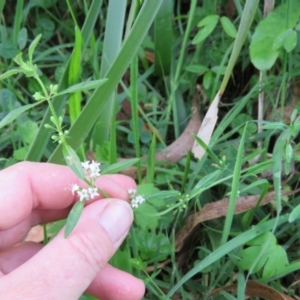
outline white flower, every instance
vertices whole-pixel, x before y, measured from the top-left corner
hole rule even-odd
[[[100,165],[101,164],[94,161],[91,162],[91,163],[88,161],[86,161],[81,163],[82,167],[87,171],[87,175],[88,175],[92,178],[96,178],[100,176],[100,171],[101,171],[99,167]]]
[[[90,187],[89,189],[88,187],[88,191],[91,199],[95,198],[94,197],[99,195],[98,190],[96,187]]]
[[[135,201],[139,204],[141,204],[145,202],[146,201],[144,197],[140,195],[138,195],[135,199]]]
[[[133,208],[137,208],[138,207],[138,203],[136,201],[132,200],[131,203],[131,207]]]
[[[86,161],[81,163],[82,167],[86,170],[89,170],[90,165],[89,161]]]
[[[90,175],[92,178],[99,177],[100,175],[100,169],[99,167],[100,165],[101,164],[93,161],[92,162],[90,165]]]
[[[80,200],[81,201],[89,199],[89,194],[87,189],[83,189],[78,191],[77,192],[80,197],[79,201]]]
[[[137,208],[138,206],[146,201],[144,197],[140,195],[137,196],[131,200],[131,207],[133,208]]]
[[[77,185],[77,184],[73,184],[71,185],[71,189],[73,196],[75,193],[76,192],[81,188]]]

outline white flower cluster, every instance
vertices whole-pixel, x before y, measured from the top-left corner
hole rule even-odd
[[[76,192],[78,194],[80,198],[79,200],[82,201],[92,199],[97,196],[99,195],[97,187],[90,187],[86,189],[82,188],[81,188],[76,184],[71,185],[71,189],[73,196]],[[100,176],[101,169],[99,168],[101,164],[93,161],[91,163],[88,161],[84,161],[86,162],[81,163],[82,166],[85,171],[87,176],[93,181]]]
[[[134,189],[130,189],[129,188],[128,193],[130,197],[131,203],[131,207],[133,208],[137,208],[138,206],[146,201],[144,197],[140,195],[136,195],[136,190]]]
[[[91,163],[88,161],[86,161],[82,163],[81,164],[83,168],[86,172],[86,176],[87,174],[91,179],[95,179],[99,177],[100,175],[101,170],[100,167],[100,163],[93,161]]]

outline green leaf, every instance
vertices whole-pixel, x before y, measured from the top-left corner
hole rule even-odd
[[[228,35],[233,38],[235,38],[237,34],[237,31],[230,19],[227,17],[224,16],[220,18],[221,22],[223,28],[227,35]]]
[[[190,65],[186,67],[185,66],[185,70],[189,72],[197,74],[199,76],[203,74],[209,70],[206,66],[202,65]]]
[[[284,49],[289,53],[290,52],[296,47],[297,43],[297,34],[295,30],[290,30],[289,29],[288,34],[285,39],[284,45]]]
[[[291,223],[298,219],[300,216],[300,204],[296,206],[292,211],[289,216],[288,222],[289,221]]]
[[[20,68],[16,69],[12,69],[6,72],[1,75],[0,76],[0,80],[6,79],[7,78],[11,76],[22,72]]]
[[[154,66],[155,74],[167,76],[171,71],[172,58],[173,54],[174,36],[173,30],[174,24],[173,12],[174,6],[173,1],[166,0],[168,1],[163,1],[158,12],[154,21],[154,53],[155,57]]]
[[[211,187],[216,183],[217,179],[220,175],[221,174],[221,170],[217,170],[211,173],[210,173],[202,178],[195,186],[191,191],[189,194],[190,194],[190,198],[193,198],[201,194],[202,192]]]
[[[19,49],[21,50],[25,48],[27,41],[27,29],[23,27],[24,28],[21,28],[18,34],[18,36],[17,40]]]
[[[137,163],[140,159],[138,158],[134,158],[132,159],[128,159],[124,161],[118,162],[107,167],[103,170],[101,170],[101,174],[108,174],[117,173]]]
[[[285,268],[289,265],[289,263],[286,251],[285,252],[284,248],[277,244],[273,245],[267,249],[268,257],[268,259],[264,267],[263,273],[263,277],[264,279],[273,277],[274,276],[279,273]]]
[[[280,40],[281,39],[280,35],[288,29],[293,28],[296,24],[298,20],[300,13],[300,8],[298,0],[291,0],[290,2],[279,6],[272,12],[263,20],[259,23],[254,32],[250,46],[250,55],[252,63],[254,64],[256,68],[262,71],[265,70],[269,70],[274,64],[279,54],[279,47],[282,43]],[[293,33],[289,38],[285,49],[291,50],[295,41],[295,37]],[[277,38],[280,39],[276,41]]]
[[[289,143],[286,144],[285,153],[285,157],[287,162],[290,163],[292,160],[294,152],[293,149],[292,145]]]
[[[205,40],[212,32],[215,28],[218,22],[219,18],[219,16],[217,15],[211,15],[206,17],[201,21],[199,22],[198,26],[200,27],[204,26],[203,28],[199,30],[199,31],[193,39],[192,42],[192,44],[197,44]]]
[[[1,43],[0,44],[0,57],[4,58],[5,59],[11,59],[15,57],[19,52],[19,51],[14,44],[8,41],[6,41]]]
[[[55,29],[56,25],[54,21],[49,17],[46,15],[42,15],[38,14],[37,17],[36,23],[36,27],[33,31],[34,34],[42,34],[43,38],[43,40],[48,40],[52,37],[53,37],[55,33]]]
[[[42,36],[42,34],[38,34],[40,35],[37,35],[35,39],[33,40],[28,49],[28,54],[29,60],[32,64],[33,53]]]
[[[67,164],[72,170],[80,179],[84,179],[84,172],[79,158],[75,151],[68,145],[64,143],[63,146],[63,155],[65,160]]]
[[[12,122],[13,121],[20,115],[24,112],[39,104],[40,102],[36,103],[35,103],[22,106],[8,113],[0,122],[0,129],[5,126]]]
[[[97,88],[104,84],[108,79],[106,78],[104,79],[94,80],[80,83],[78,84],[73,85],[70,87],[58,93],[57,96],[60,95],[82,91],[93,89]]]
[[[147,203],[142,203],[142,204],[138,206],[135,210],[135,222],[136,222],[138,226],[140,226],[142,230],[153,229],[153,230],[157,228],[158,226],[158,220],[159,216],[155,216],[156,213],[157,215],[157,210],[151,205]]]
[[[64,233],[64,237],[67,238],[73,230],[77,224],[82,213],[84,206],[84,201],[79,201],[75,203],[75,204],[72,208],[67,218],[66,225]]]
[[[143,260],[153,259],[155,257],[159,261],[166,259],[168,255],[172,254],[172,244],[167,236],[162,233],[158,233],[151,231],[142,231],[140,230],[136,232],[136,245]]]
[[[212,70],[211,72],[210,70],[206,72],[203,78],[203,85],[205,89],[208,89],[210,87],[212,79]]]
[[[199,27],[207,26],[208,25],[212,23],[217,23],[217,22],[219,18],[219,16],[215,14],[211,15],[209,15],[202,19],[197,25]]]
[[[265,251],[261,256],[262,248],[262,246],[252,246],[241,251],[239,255],[240,259],[238,266],[241,270],[250,270],[251,268],[252,273],[255,273],[262,269],[266,262],[269,254]],[[260,258],[255,265],[252,269],[254,263],[257,259],[259,256]]]
[[[28,145],[32,143],[35,137],[38,130],[38,124],[30,119],[27,120],[22,122],[18,122],[21,124],[18,124],[17,131],[21,139],[24,144]]]

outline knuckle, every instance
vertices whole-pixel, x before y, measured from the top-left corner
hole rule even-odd
[[[87,232],[77,233],[69,240],[73,252],[74,252],[78,255],[80,260],[84,262],[96,272],[106,264],[109,258],[105,251],[107,248],[104,249],[103,245],[107,246],[107,242],[106,244],[104,240],[102,245],[98,241],[100,240],[91,233]]]

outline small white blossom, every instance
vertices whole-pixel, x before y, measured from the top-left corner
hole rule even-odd
[[[80,197],[79,201],[80,200],[81,201],[89,199],[89,194],[87,189],[83,189],[78,191],[77,192]]]
[[[131,188],[129,190],[128,188],[128,193],[130,197],[130,199],[133,199],[134,198],[136,194],[136,190]]]
[[[81,163],[82,167],[86,170],[89,170],[89,165],[90,165],[89,161],[86,161]]]
[[[137,208],[138,206],[146,201],[144,197],[140,195],[137,196],[131,200],[131,204],[132,208]]]
[[[73,184],[71,185],[71,189],[73,196],[75,193],[76,192],[81,188],[77,185],[77,184]]]
[[[86,161],[81,163],[82,167],[87,171],[87,175],[91,177],[92,178],[96,178],[100,176],[100,171],[101,171],[99,167],[100,165],[101,164],[94,161],[91,162],[91,163],[88,161]]]
[[[136,201],[131,201],[131,207],[133,208],[137,208],[138,207],[138,203],[134,202]]]
[[[88,191],[91,199],[95,198],[94,197],[99,195],[98,190],[96,187],[90,187],[89,189],[88,187]]]

